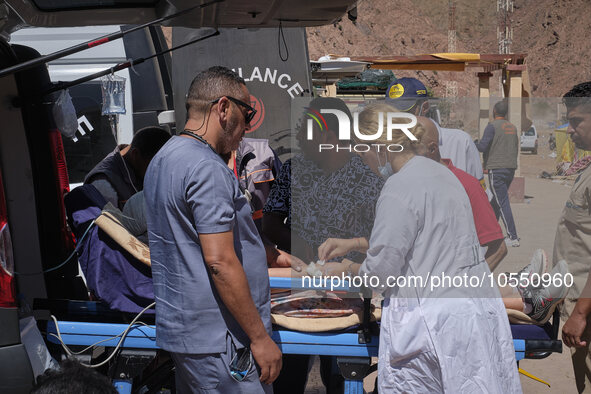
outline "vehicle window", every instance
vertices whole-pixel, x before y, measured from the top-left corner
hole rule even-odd
[[[97,8],[113,7],[113,8],[136,7],[153,6],[158,0],[77,0],[33,0],[36,6],[43,11],[53,11],[74,9]]]
[[[96,80],[69,88],[81,128],[84,130],[85,135],[80,134],[80,128],[76,134],[77,142],[67,138],[62,139],[66,156],[69,177],[71,183],[78,183],[83,181],[86,174],[100,161],[116,147],[116,141],[111,130],[108,117],[101,115],[102,104],[101,83]],[[89,129],[88,125],[92,125],[93,131]]]
[[[525,136],[535,136],[535,131],[531,128],[529,129],[525,132]]]

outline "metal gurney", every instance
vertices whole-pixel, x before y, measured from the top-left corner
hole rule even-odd
[[[272,338],[279,346],[282,352],[286,354],[326,355],[337,357],[338,366],[345,379],[345,393],[363,393],[363,379],[371,368],[371,357],[378,357],[378,336],[371,333],[367,327],[360,327],[359,332],[305,333],[279,329],[274,329]],[[128,328],[128,324],[77,321],[65,320],[49,320],[47,328],[47,338],[49,342],[57,344],[61,341],[68,346],[90,346],[100,342],[99,346],[114,348],[120,345],[120,349],[127,350],[136,350],[157,349],[155,326],[135,324],[122,340],[119,336]],[[115,373],[117,377],[113,382],[119,393],[131,393],[133,377],[124,371]],[[69,302],[66,307],[70,315],[76,315],[79,310],[83,309],[91,313],[97,312],[95,303],[89,302]],[[277,288],[291,288],[291,278],[271,278],[271,286]],[[37,303],[38,309],[46,309],[41,303]]]
[[[363,379],[372,368],[371,357],[378,357],[378,335],[374,325],[373,330],[369,322],[369,313],[366,322],[347,332],[310,333],[290,331],[275,326],[272,337],[284,354],[327,355],[336,357],[339,369],[345,380],[345,393],[363,393]],[[59,336],[65,345],[89,346],[100,342],[100,346],[114,348],[119,345],[121,349],[130,351],[137,350],[157,349],[155,342],[155,327],[151,325],[134,325],[122,340],[119,336],[128,328],[127,324],[58,320],[54,321],[50,320],[47,327],[47,340],[55,344],[60,344]],[[562,343],[556,339],[558,331],[557,311],[554,313],[554,323],[543,327],[535,326],[512,325],[512,330],[517,361],[527,358],[537,359],[547,357],[553,352],[562,352]],[[132,376],[122,371],[113,382],[120,393],[132,393]],[[292,284],[291,278],[271,278],[271,288],[291,288]],[[81,306],[95,303],[79,302]]]

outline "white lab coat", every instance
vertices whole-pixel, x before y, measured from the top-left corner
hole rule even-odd
[[[403,288],[375,288],[386,295],[381,325],[378,370],[379,389],[381,393],[521,393],[511,333],[505,309],[497,289],[489,285],[481,288],[450,289],[447,285],[430,291],[429,287],[411,286]],[[469,200],[458,179],[445,166],[423,157],[413,157],[402,169],[387,180],[377,204],[376,216],[367,257],[360,270],[360,275],[376,275],[384,285],[387,276],[412,275],[428,278],[440,274],[485,277],[491,272],[478,251],[478,243]]]

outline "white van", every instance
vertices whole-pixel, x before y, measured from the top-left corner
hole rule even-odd
[[[537,154],[538,148],[538,136],[536,128],[533,124],[530,128],[521,134],[520,145],[521,151],[530,151],[533,155]]]

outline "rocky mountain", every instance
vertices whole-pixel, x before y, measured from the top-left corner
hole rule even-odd
[[[571,86],[576,83],[591,80],[591,39],[591,0],[515,0],[511,21],[513,28],[512,52],[528,54],[526,60],[533,97],[559,97]],[[447,51],[448,0],[360,0],[358,4],[358,18],[355,24],[345,17],[339,22],[333,25],[307,29],[310,58],[315,59],[326,54],[353,56],[417,55]],[[457,52],[498,53],[497,34],[497,2],[493,0],[455,0],[456,12]],[[475,97],[477,92],[476,68],[463,73],[415,71],[395,72],[396,76],[415,76],[427,83],[438,96],[445,92],[445,81],[451,79],[458,81],[458,94],[462,96]],[[498,77],[490,80],[493,94],[498,94]]]

